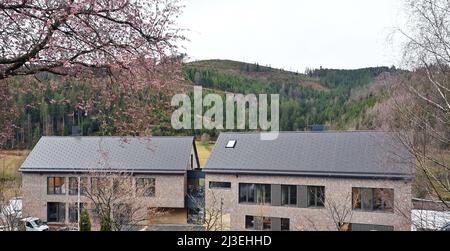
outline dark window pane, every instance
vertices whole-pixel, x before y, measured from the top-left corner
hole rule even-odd
[[[297,203],[297,187],[295,186],[290,186],[290,205],[296,205]]]
[[[316,191],[314,187],[308,187],[308,206],[310,207],[314,207],[316,204]]]
[[[282,218],[281,221],[281,231],[290,231],[290,219],[286,218]]]
[[[297,187],[295,186],[282,185],[282,205],[296,205],[297,203]]]
[[[239,184],[239,201],[240,203],[244,203],[247,202],[247,185],[245,184]]]
[[[245,219],[245,228],[248,229],[254,229],[255,225],[254,227],[254,217],[252,216],[246,216]]]
[[[209,186],[211,189],[218,188],[227,188],[225,189],[231,188],[231,183],[229,182],[215,182],[211,181],[209,184]]]
[[[283,186],[281,187],[282,193],[282,205],[288,205],[289,203],[289,186]]]
[[[264,199],[263,204],[271,204],[271,185],[263,185],[264,189],[263,188]]]
[[[254,203],[257,201],[255,201],[256,185],[254,184],[249,184],[248,187],[247,198],[247,202],[250,203]]]
[[[65,204],[63,203],[56,203],[51,202],[47,203],[47,221],[49,222],[53,222],[64,223],[65,219]]]

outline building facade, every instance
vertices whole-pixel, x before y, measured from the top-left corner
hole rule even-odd
[[[136,197],[140,204],[141,215],[146,215],[145,210],[159,209],[165,211],[160,223],[158,218],[156,223],[173,224],[186,224],[188,217],[188,209],[186,205],[186,197],[189,187],[188,173],[199,168],[198,159],[193,137],[154,137],[150,139],[105,137],[43,137],[38,143],[20,168],[22,175],[23,205],[23,215],[37,217],[51,225],[60,226],[78,223],[78,201],[81,208],[89,209],[95,226],[99,221],[93,205],[96,201],[91,196],[93,190],[106,175],[126,175],[127,184],[125,193],[131,194]],[[148,221],[141,224],[147,225]],[[113,180],[110,185],[114,186]]]
[[[299,230],[356,230],[395,230],[402,231],[411,229],[411,183],[414,165],[412,157],[387,133],[375,132],[343,132],[339,133],[325,132],[323,133],[281,133],[278,139],[273,141],[261,141],[259,134],[249,134],[229,133],[221,134],[211,155],[204,169],[206,173],[206,210],[219,207],[228,220],[224,229],[237,230],[272,230],[276,231]]]

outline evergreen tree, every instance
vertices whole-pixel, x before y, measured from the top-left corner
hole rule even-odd
[[[80,218],[80,225],[79,227],[80,231],[91,231],[91,224],[88,212],[86,209],[84,209],[81,211]]]

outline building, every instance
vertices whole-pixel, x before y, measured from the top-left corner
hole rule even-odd
[[[219,208],[222,216],[229,220],[229,225],[221,228],[235,230],[338,230],[338,225],[341,230],[411,230],[411,183],[414,173],[414,158],[391,134],[382,132],[282,132],[275,141],[261,141],[259,133],[221,133],[204,169],[206,188],[206,209]]]
[[[140,138],[102,137],[42,137],[21,166],[23,198],[23,216],[29,216],[38,217],[50,225],[67,225],[78,221],[78,200],[82,207],[92,208],[92,200],[84,196],[87,189],[92,189],[100,184],[99,180],[102,172],[121,173],[130,174],[131,193],[142,187],[143,194],[136,194],[149,210],[155,208],[162,209],[166,212],[161,218],[161,223],[170,224],[186,224],[188,218],[187,195],[189,190],[198,185],[198,181],[190,178],[199,167],[197,152],[193,137],[162,137]],[[98,223],[98,219],[93,219],[94,223]]]

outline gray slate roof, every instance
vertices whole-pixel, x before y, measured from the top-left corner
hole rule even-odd
[[[42,137],[24,162],[21,166],[20,171],[25,172],[87,171],[96,169],[131,170],[135,172],[170,173],[185,173],[189,165],[190,155],[194,146],[194,137],[162,137],[140,138],[104,137]]]
[[[261,141],[259,133],[221,133],[211,154],[204,168],[206,173],[225,173],[266,174],[318,176],[329,176],[378,178],[411,178],[414,170],[414,158],[390,133],[367,131],[356,131],[354,132],[281,132],[276,140],[270,141]],[[237,140],[234,150],[225,147],[229,140]]]

